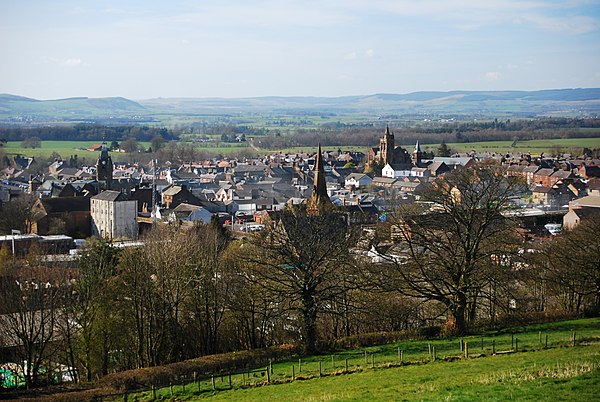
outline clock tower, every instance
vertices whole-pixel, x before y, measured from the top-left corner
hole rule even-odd
[[[110,185],[112,181],[113,175],[113,164],[111,156],[110,157],[106,143],[107,142],[103,142],[101,152],[96,165],[96,178],[99,183],[102,190],[106,190],[110,189]]]

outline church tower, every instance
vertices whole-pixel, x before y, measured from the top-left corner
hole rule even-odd
[[[96,165],[96,178],[100,185],[100,190],[106,190],[110,189],[110,185],[112,181],[113,177],[113,164],[111,156],[110,157],[106,143],[107,142],[103,142],[101,152]]]
[[[414,152],[413,153],[413,164],[418,167],[420,167],[422,158],[422,152],[420,146],[419,141],[417,140]]]
[[[312,196],[307,202],[307,215],[320,215],[324,208],[331,205],[331,202],[327,193],[325,175],[320,144],[319,143],[314,170],[314,179]]]
[[[384,165],[388,164],[392,164],[395,146],[394,141],[394,134],[390,132],[389,126],[386,126],[385,134],[380,140],[380,160]]]

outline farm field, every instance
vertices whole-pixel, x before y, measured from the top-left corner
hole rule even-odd
[[[519,152],[537,155],[544,153],[549,154],[558,148],[566,151],[570,148],[578,149],[589,148],[600,148],[600,134],[598,138],[578,138],[518,141],[513,148],[513,141],[501,141],[458,143],[447,143],[451,150],[458,152],[468,152],[474,150],[479,152],[500,153]],[[93,159],[97,158],[98,152],[86,151],[89,146],[99,143],[99,141],[41,141],[41,148],[22,148],[20,141],[9,141],[3,149],[9,155],[21,155],[43,159],[48,158],[55,152],[63,158],[67,158],[72,155]],[[267,149],[258,147],[252,150],[247,143],[220,143],[208,142],[206,143],[194,143],[198,150],[213,155],[228,155],[246,150],[253,153],[265,154],[282,151],[287,152],[314,152],[316,147],[296,147],[277,150]],[[322,147],[326,150],[360,151],[366,152],[368,148],[339,145]],[[422,148],[427,151],[435,151],[440,144],[423,144]],[[413,143],[401,145],[412,152]],[[114,160],[119,160],[122,154],[112,152]],[[150,142],[140,142],[140,145],[146,148],[150,146]]]
[[[460,152],[467,152],[474,150],[481,152],[512,153],[516,152],[527,153],[534,155],[539,155],[542,153],[550,153],[558,147],[566,151],[570,148],[600,148],[600,133],[598,138],[579,138],[559,139],[533,140],[517,141],[513,148],[513,141],[500,141],[482,142],[460,143],[448,143],[447,145],[453,150]],[[428,144],[423,147],[434,151],[439,144],[432,145]]]
[[[325,356],[315,356],[304,359],[274,364],[270,380],[273,384],[267,385],[266,369],[253,372],[252,376],[233,375],[230,390],[227,376],[216,378],[214,389],[210,380],[182,387],[164,388],[157,391],[157,400],[255,401],[260,400],[297,401],[333,401],[446,400],[451,401],[474,400],[499,401],[511,400],[550,401],[559,400],[586,401],[594,400],[600,391],[600,318],[595,318],[529,326],[464,338],[470,355],[469,359],[459,358],[465,354],[459,348],[459,338],[430,341],[408,341],[373,347]],[[152,400],[151,391],[132,395],[134,400]],[[573,332],[576,336],[578,346],[572,347]],[[292,382],[292,372],[297,378]],[[259,386],[248,386],[249,382]],[[435,352],[429,353],[430,346]]]

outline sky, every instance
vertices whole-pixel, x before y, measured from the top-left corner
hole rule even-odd
[[[600,87],[600,0],[298,0],[174,0],[154,1],[0,0],[0,92],[42,99],[54,99],[79,96],[96,97],[122,96],[131,99],[172,97],[335,96],[458,90],[526,90]]]

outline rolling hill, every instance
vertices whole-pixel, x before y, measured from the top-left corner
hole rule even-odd
[[[447,115],[471,117],[500,117],[504,116],[521,117],[554,116],[597,116],[600,112],[600,87],[579,89],[562,89],[531,91],[479,91],[417,92],[405,94],[382,93],[369,95],[334,97],[284,97],[278,96],[235,98],[158,98],[135,101],[120,97],[98,98],[83,97],[51,100],[38,100],[10,94],[0,94],[0,123],[20,124],[68,122],[129,123],[160,122],[168,116],[192,116],[201,114],[222,115],[251,113],[262,114],[352,114],[363,113],[376,115],[386,113],[401,115]]]

